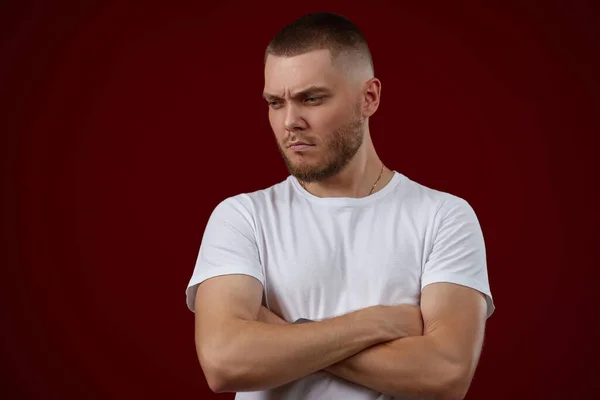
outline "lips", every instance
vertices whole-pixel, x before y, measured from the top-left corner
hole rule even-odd
[[[304,151],[309,149],[313,147],[314,145],[309,144],[301,142],[297,142],[290,144],[288,147],[293,151]]]
[[[289,143],[288,147],[298,146],[302,145],[307,146],[313,146],[310,144],[305,142],[297,141],[295,142],[293,142]]]

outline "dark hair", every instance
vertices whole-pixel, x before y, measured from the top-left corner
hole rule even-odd
[[[343,53],[353,53],[365,58],[373,69],[373,63],[372,58],[364,36],[357,26],[345,17],[337,14],[329,13],[313,13],[298,18],[280,30],[268,44],[265,55],[265,62],[268,55],[289,57],[320,49],[329,49],[333,60]]]

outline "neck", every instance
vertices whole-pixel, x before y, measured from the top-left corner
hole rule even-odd
[[[365,197],[380,190],[390,181],[394,173],[383,166],[382,162],[379,158],[368,135],[367,135],[361,148],[350,162],[341,172],[334,176],[317,182],[307,183],[303,183],[304,188],[312,194],[318,197],[345,197],[358,198]],[[374,189],[373,186],[379,177],[379,180]]]

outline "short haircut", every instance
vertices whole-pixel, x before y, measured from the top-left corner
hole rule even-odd
[[[345,53],[355,55],[366,60],[373,71],[373,63],[371,54],[364,36],[357,26],[344,16],[331,13],[313,13],[298,18],[280,30],[268,44],[264,58],[265,62],[269,54],[276,56],[290,57],[321,49],[329,49],[333,61],[341,54]]]

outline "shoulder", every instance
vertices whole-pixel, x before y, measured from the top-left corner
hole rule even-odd
[[[259,215],[276,206],[277,204],[287,200],[291,197],[292,188],[292,184],[289,177],[288,178],[269,187],[251,192],[235,194],[224,199],[214,208],[213,214],[224,216],[239,217],[252,221]]]
[[[435,219],[442,219],[449,214],[473,211],[471,205],[463,198],[451,193],[436,189],[415,181],[403,175],[403,180],[401,192],[403,201],[406,205],[415,209],[420,213],[424,213],[428,216]]]

